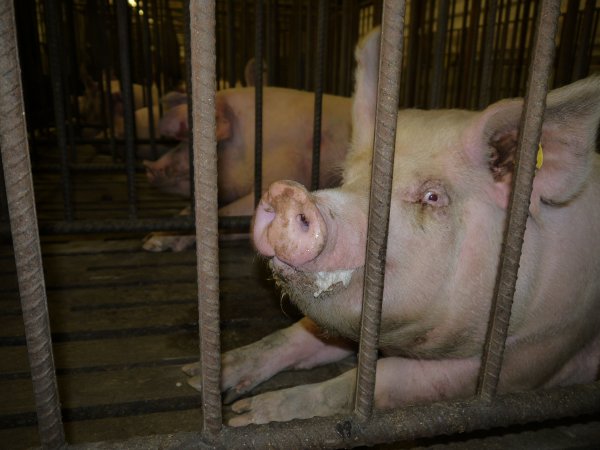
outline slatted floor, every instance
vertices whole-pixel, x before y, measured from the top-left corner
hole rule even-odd
[[[195,360],[198,350],[196,301],[196,263],[194,249],[178,253],[148,253],[141,249],[142,233],[42,236],[42,249],[55,360],[67,439],[70,444],[111,440],[121,440],[136,436],[198,430],[201,420],[199,409],[200,395],[186,384],[186,377],[180,370],[181,365]],[[274,288],[262,262],[257,259],[248,239],[222,241],[220,251],[222,346],[225,350],[249,343],[296,320],[299,316],[295,310]],[[0,449],[22,449],[38,444],[35,414],[11,244],[3,236],[0,248]],[[77,218],[125,218],[127,213],[124,175],[88,175],[75,178]],[[150,188],[140,173],[137,180],[141,218],[175,215],[186,202]],[[57,174],[41,174],[35,178],[38,215],[43,220],[62,220],[61,190]],[[256,391],[326,379],[348,368],[352,361],[344,362],[317,370],[281,374]],[[88,162],[105,163],[107,158],[88,149],[82,153]]]

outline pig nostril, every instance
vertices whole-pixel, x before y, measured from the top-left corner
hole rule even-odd
[[[310,226],[310,222],[309,222],[304,214],[298,214],[297,219],[299,222],[303,230],[304,231],[308,231],[308,230]]]

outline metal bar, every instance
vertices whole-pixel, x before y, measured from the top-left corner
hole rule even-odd
[[[490,103],[492,79],[492,63],[493,45],[495,34],[496,24],[496,17],[498,9],[498,0],[488,0],[485,21],[485,33],[482,45],[481,54],[482,52],[482,67],[481,78],[478,102],[478,108],[482,109]]]
[[[434,48],[434,52],[432,74],[432,90],[429,105],[430,108],[439,108],[442,106],[443,78],[444,60],[445,54],[444,50],[446,45],[448,26],[449,4],[449,0],[440,0],[438,7],[437,28],[435,37]]]
[[[550,390],[516,393],[499,396],[492,406],[479,399],[464,401],[442,402],[387,411],[377,411],[369,422],[359,424],[351,417],[344,416],[324,417],[235,428],[231,427],[224,428],[217,445],[209,447],[202,441],[199,433],[178,433],[166,435],[157,443],[157,436],[135,438],[119,443],[98,443],[76,446],[81,450],[87,449],[110,448],[115,450],[157,448],[205,449],[214,447],[232,449],[249,448],[264,449],[268,448],[305,449],[346,448],[396,442],[413,445],[415,439],[455,434],[462,434],[484,429],[497,429],[515,424],[538,423],[544,421],[600,412],[600,382],[592,384],[558,388]]]
[[[105,232],[107,233],[118,232],[150,232],[159,230],[162,231],[190,231],[194,230],[194,220],[192,216],[176,216],[165,218],[131,219],[78,220],[69,222],[63,221],[54,222],[40,221],[39,228],[41,234],[71,234],[75,233],[79,234]],[[219,218],[218,225],[221,230],[242,230],[247,232],[251,222],[251,216],[228,216]],[[9,230],[0,230],[0,234],[7,234]]]
[[[70,175],[68,169],[68,165],[69,159],[67,149],[67,138],[63,81],[61,72],[60,55],[60,29],[58,24],[59,18],[57,7],[56,0],[48,0],[45,5],[46,21],[50,72],[52,85],[54,110],[54,115],[58,146],[60,151],[62,171],[61,176],[64,211],[65,220],[73,220],[74,217]]]
[[[557,54],[557,68],[554,83],[556,87],[567,84],[573,80],[571,78],[574,65],[575,48],[577,43],[575,38],[577,34],[577,26],[580,0],[568,0],[566,13],[564,14],[562,22],[562,28],[560,32],[560,42]]]
[[[195,169],[198,173],[195,179],[195,207],[198,277],[199,323],[202,387],[203,432],[210,438],[219,432],[222,426],[220,380],[219,282],[219,276],[217,182],[217,158],[215,100],[216,89],[215,70],[216,63],[215,14],[215,0],[192,0],[189,5],[191,48],[191,80],[192,96],[199,101],[193,103],[192,121],[195,125],[192,139]]]
[[[156,160],[159,157],[156,145],[156,127],[154,113],[154,101],[157,105],[161,103],[157,99],[153,99],[152,92],[152,86],[154,81],[153,76],[153,69],[150,38],[149,13],[150,9],[147,1],[140,8],[143,15],[140,20],[142,21],[141,27],[142,41],[142,52],[144,56],[144,78],[145,102],[148,108],[148,124],[151,153]]]
[[[377,355],[385,270],[385,261],[391,194],[400,81],[400,69],[402,61],[405,1],[385,0],[383,9],[380,63],[374,147],[368,222],[367,241],[360,340],[359,345],[355,413],[359,420],[367,419],[372,413],[374,396]]]
[[[263,126],[262,122],[263,116],[263,39],[264,32],[263,7],[263,0],[257,0],[255,6],[255,152],[254,183],[255,205],[258,205],[262,192],[262,137]]]
[[[235,11],[233,0],[227,0],[226,6],[227,34],[226,33],[227,41],[227,75],[229,86],[230,88],[234,88],[236,84],[237,78],[235,67]]]
[[[126,0],[117,0],[116,4],[117,8],[117,20],[120,56],[121,93],[124,111],[125,147],[129,211],[130,218],[136,218],[137,214],[136,196],[135,173],[134,163],[135,159],[134,138],[136,134],[135,127],[135,121],[133,109],[133,103],[132,84],[130,62],[130,49],[128,11],[128,5]]]
[[[575,57],[575,61],[573,69],[573,79],[576,80],[580,79],[586,76],[588,71],[591,58],[587,59],[592,42],[591,35],[594,14],[595,0],[586,0],[585,7],[583,14],[580,35]]]
[[[496,284],[477,391],[479,396],[489,402],[496,393],[505,345],[523,240],[527,220],[538,145],[540,139],[542,122],[546,103],[546,94],[548,90],[548,80],[554,57],[554,41],[560,10],[560,0],[544,0],[540,8],[535,31],[535,43],[531,61],[527,88],[520,126],[512,189],[508,210],[508,220],[500,262],[500,271]]]
[[[0,144],[16,266],[34,394],[40,440],[44,448],[62,448],[66,447],[54,366],[44,278],[39,238],[27,139],[23,94],[21,82],[13,2],[9,0],[3,0],[0,5],[0,89]]]
[[[317,24],[317,44],[314,81],[315,85],[314,113],[313,132],[312,170],[311,172],[311,190],[317,190],[319,186],[321,136],[322,110],[323,85],[324,79],[324,67],[325,63],[327,39],[326,28],[328,17],[328,9],[329,5],[328,0],[319,0]]]

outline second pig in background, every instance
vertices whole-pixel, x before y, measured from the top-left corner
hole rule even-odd
[[[254,205],[255,90],[251,88],[234,88],[220,91],[216,93],[216,111],[218,150],[218,195],[220,216],[252,216]],[[309,185],[311,180],[313,137],[314,93],[284,88],[263,87],[263,189],[276,180],[285,178]],[[162,135],[182,140],[181,144],[156,161],[144,161],[149,182],[163,191],[185,196],[190,196],[189,144],[187,140],[188,122],[188,106],[183,104],[173,108],[162,118],[159,127]],[[324,95],[321,130],[320,186],[333,187],[341,182],[342,164],[349,146],[351,130],[351,100],[345,97]],[[144,248],[149,251],[182,250],[193,243],[193,237],[159,233],[146,237]]]

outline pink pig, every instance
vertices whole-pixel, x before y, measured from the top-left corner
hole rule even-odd
[[[219,91],[216,96],[216,130],[218,145],[218,191],[220,208],[219,214],[223,216],[235,216],[252,215],[254,208],[254,194],[255,88],[234,88]],[[286,178],[305,184],[310,184],[311,176],[313,128],[314,94],[303,91],[271,87],[263,87],[263,186],[267,187],[276,180]],[[341,178],[341,165],[349,146],[351,99],[324,94],[322,112],[320,182],[323,187],[338,185]],[[185,196],[190,196],[189,144],[184,142],[156,161],[144,161],[149,182],[164,191]],[[186,104],[181,104],[168,111],[160,121],[159,130],[162,135],[184,140],[188,137],[188,109]],[[194,242],[189,239],[161,234],[148,237],[144,245],[146,250],[159,251],[167,249],[180,250]]]
[[[450,110],[429,111],[409,110],[399,112],[380,342],[382,357],[378,362],[374,404],[378,409],[474,396],[500,255],[522,99],[499,101],[481,112]],[[594,152],[600,111],[600,77],[594,76],[549,93],[541,140],[545,161],[536,174],[499,387],[500,393],[593,381],[597,375],[600,352],[600,156]],[[349,356],[359,333],[371,158],[372,154],[379,31],[369,35],[357,48],[357,81],[353,107],[353,136],[341,187],[310,193],[295,181],[275,181],[262,198],[254,216],[253,237],[258,252],[266,257],[280,288],[307,315],[303,320],[255,343],[223,354],[222,388],[228,401],[235,399],[282,370],[310,368]],[[229,421],[233,426],[349,412],[353,404],[355,369],[325,382],[270,392],[239,400],[231,406],[238,415]],[[183,368],[194,387],[199,386],[197,363]]]

